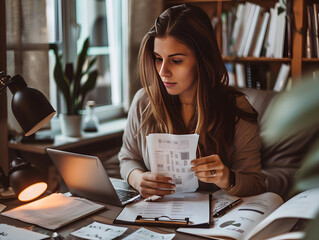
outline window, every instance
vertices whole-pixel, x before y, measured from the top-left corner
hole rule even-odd
[[[94,100],[96,104],[95,112],[101,121],[116,117],[123,114],[123,91],[122,58],[122,45],[123,47],[122,32],[127,30],[122,27],[122,20],[123,16],[122,12],[124,1],[114,0],[95,0],[91,1],[83,0],[64,1],[58,0],[47,0],[47,20],[49,41],[58,45],[61,52],[63,52],[64,61],[68,62],[72,61],[75,64],[77,54],[80,52],[84,41],[88,36],[90,41],[89,55],[97,57],[97,60],[95,64],[99,74],[96,88],[88,94],[87,100]],[[53,70],[55,62],[54,54],[51,50],[49,54],[50,72],[50,90],[51,102],[59,112],[63,112],[62,99],[58,96],[53,77]]]
[[[55,63],[54,51],[49,50],[49,44],[57,44],[64,58],[64,62],[76,61],[77,54],[80,50],[86,37],[90,37],[91,46],[89,50],[89,54],[97,57],[96,67],[99,72],[97,87],[89,94],[88,99],[97,102],[95,111],[101,122],[124,115],[123,103],[127,97],[123,92],[128,72],[123,70],[123,56],[126,51],[122,51],[124,44],[125,35],[128,31],[128,24],[122,24],[123,19],[127,19],[127,10],[128,0],[48,0],[44,1],[32,0],[6,0],[7,52],[7,75],[21,74],[29,86],[36,88],[49,97],[52,105],[60,114],[63,110],[63,101],[57,90],[53,76],[53,71]],[[8,124],[10,129],[15,130],[18,134],[23,132],[10,111],[8,111]],[[51,121],[53,130],[59,129],[59,122],[57,118]],[[11,99],[11,94],[8,90],[8,99]]]

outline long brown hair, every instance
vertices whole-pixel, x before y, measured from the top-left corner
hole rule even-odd
[[[220,53],[213,28],[207,15],[201,8],[186,4],[183,5],[173,6],[162,13],[156,20],[154,25],[151,29],[145,36],[141,44],[139,55],[139,70],[142,85],[146,91],[150,101],[144,112],[144,118],[142,126],[146,134],[156,132],[180,134],[191,133],[195,133],[199,134],[199,147],[198,156],[204,156],[214,153],[219,154],[225,157],[226,150],[233,140],[236,121],[240,118],[244,118],[256,121],[257,115],[244,112],[236,106],[236,97],[242,95],[242,93],[228,86],[228,75]],[[197,61],[197,74],[198,78],[195,111],[188,127],[186,126],[181,115],[181,105],[178,96],[173,96],[168,94],[155,67],[153,50],[155,37],[171,36],[192,50]],[[227,158],[223,162],[227,164]]]

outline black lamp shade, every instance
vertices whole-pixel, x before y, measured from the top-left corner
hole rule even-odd
[[[47,185],[44,179],[39,171],[35,166],[31,164],[26,162],[19,157],[11,162],[11,167],[9,171],[10,183],[12,189],[17,195],[19,200],[24,201],[29,201],[41,195],[47,189]]]
[[[12,77],[9,87],[13,95],[12,101],[11,105],[13,114],[24,131],[26,136],[30,136],[38,130],[44,125],[49,122],[56,112],[43,94],[39,91],[35,89],[28,87],[25,81],[20,75],[15,75],[17,76]]]

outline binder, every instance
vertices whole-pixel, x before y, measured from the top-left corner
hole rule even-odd
[[[143,200],[126,205],[119,215],[116,218],[113,223],[118,224],[140,225],[174,227],[210,227],[211,211],[211,201],[212,197],[210,194],[196,193],[183,193],[181,194],[176,194],[164,197],[154,202],[146,202]]]

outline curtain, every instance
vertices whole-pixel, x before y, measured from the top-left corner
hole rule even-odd
[[[49,50],[46,17],[46,1],[32,0],[6,0],[6,18],[7,50],[7,74],[12,76],[19,74],[23,77],[29,86],[37,89],[40,91],[49,99],[49,79],[48,56],[48,48]],[[12,95],[10,91],[7,91],[8,99],[8,128],[22,134],[22,130],[13,116],[10,107]]]
[[[154,23],[156,18],[160,15],[163,10],[163,0],[128,0],[128,33],[127,38],[128,50],[128,61],[126,66],[128,73],[127,93],[128,99],[127,98],[128,103],[127,107],[132,100],[137,90],[141,88],[140,82],[138,76],[138,53],[141,42],[145,34],[149,31],[151,27]]]

